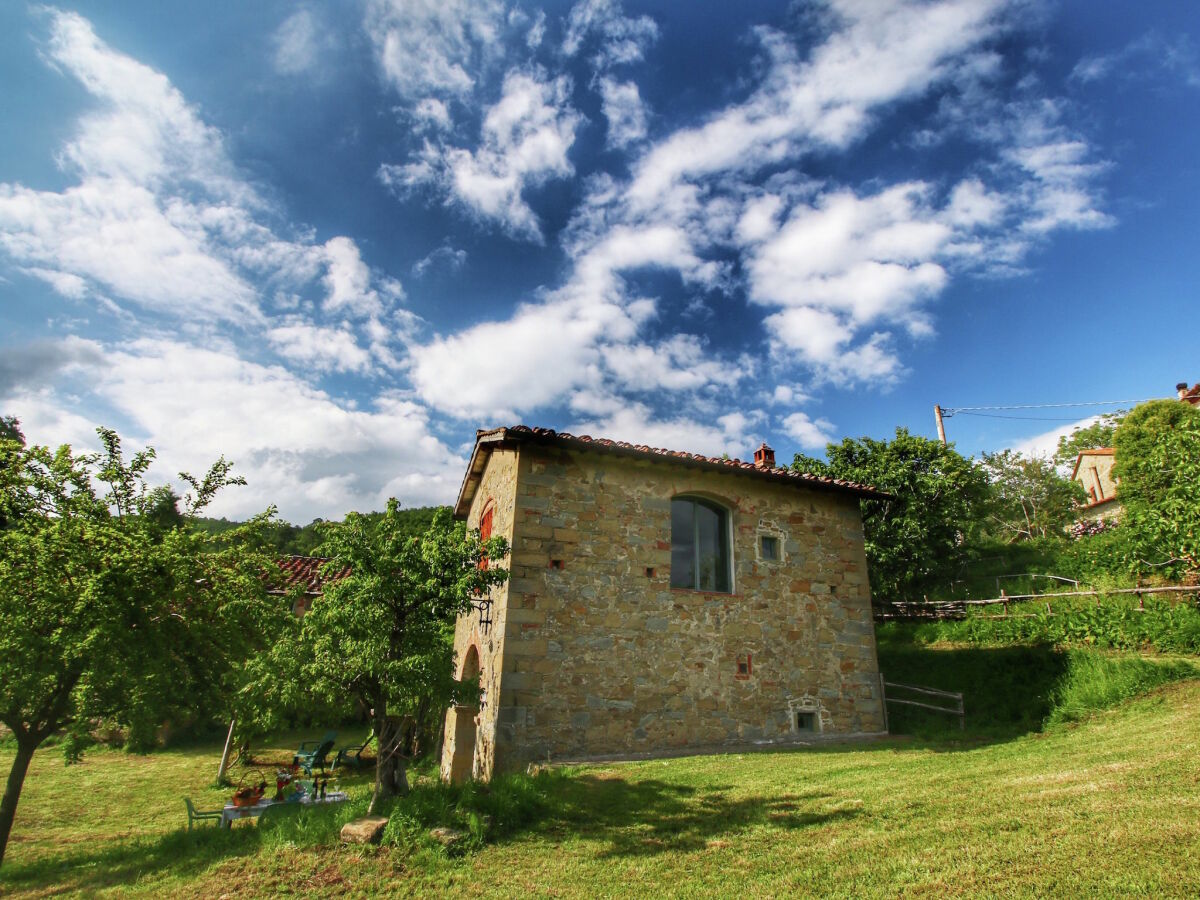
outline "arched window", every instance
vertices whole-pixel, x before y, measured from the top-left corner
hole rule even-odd
[[[712,501],[693,497],[679,497],[672,500],[671,513],[672,532],[671,587],[716,592],[731,592],[731,571],[729,516],[728,511]]]
[[[479,524],[480,541],[486,541],[490,539],[492,535],[494,505],[489,505],[481,517]],[[487,557],[483,555],[480,561],[480,569],[487,569],[489,564]]]

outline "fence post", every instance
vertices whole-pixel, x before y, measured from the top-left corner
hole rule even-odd
[[[885,679],[883,673],[879,672],[878,676],[879,680],[881,705],[885,732],[890,734],[890,725],[888,717],[886,696]]]

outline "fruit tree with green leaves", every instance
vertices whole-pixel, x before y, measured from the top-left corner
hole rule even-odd
[[[1126,531],[1133,548],[1135,575],[1158,574],[1169,578],[1194,577],[1200,573],[1200,410],[1179,400],[1158,400],[1138,406],[1123,419],[1114,436],[1115,455],[1113,473],[1119,483],[1118,496],[1122,505],[1121,530]]]
[[[986,505],[988,528],[1004,540],[1016,541],[1050,537],[1062,537],[1077,515],[1077,508],[1086,502],[1086,494],[1080,484],[1061,475],[1050,460],[1006,449],[995,453],[983,453],[980,465],[987,474],[991,487],[989,501]]]
[[[182,476],[193,488],[180,515],[163,515],[167,488],[150,488],[145,477],[155,452],[143,450],[126,462],[116,432],[99,429],[103,452],[76,454],[66,445],[55,451],[9,439],[0,440],[0,612],[0,721],[11,730],[17,747],[0,807],[0,862],[7,845],[25,778],[36,749],[53,734],[67,733],[68,763],[78,757],[84,736],[98,718],[112,719],[126,726],[133,736],[152,734],[154,726],[182,711],[219,707],[230,688],[228,672],[263,643],[272,622],[287,614],[265,591],[262,577],[267,561],[231,542],[218,551],[188,523],[224,486],[242,483],[223,458],[201,479]]]
[[[889,498],[861,500],[872,595],[880,601],[909,600],[923,592],[937,579],[953,569],[962,553],[964,538],[978,528],[983,519],[990,487],[984,470],[949,446],[912,434],[900,427],[892,441],[846,438],[839,444],[826,445],[827,462],[797,454],[792,469],[868,484],[888,493]]]
[[[301,658],[310,684],[330,697],[354,698],[371,711],[372,728],[378,750],[373,810],[380,801],[407,790],[404,717],[420,717],[420,703],[471,702],[478,686],[456,682],[450,629],[459,615],[488,602],[491,591],[507,580],[508,572],[499,564],[509,553],[506,541],[498,537],[482,540],[477,532],[451,520],[448,511],[439,511],[423,534],[412,535],[394,498],[383,515],[349,514],[343,522],[322,522],[322,552],[329,557],[327,572],[349,569],[349,574],[329,584],[304,617],[299,637]]]

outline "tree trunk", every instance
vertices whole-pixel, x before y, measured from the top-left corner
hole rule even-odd
[[[227,784],[227,773],[236,723],[236,718],[232,718],[218,770],[216,784],[223,785]]]
[[[0,801],[0,864],[2,864],[14,820],[19,798],[30,763],[40,741],[28,736],[17,736],[17,752],[11,767],[2,801]]]
[[[378,751],[377,752],[375,789],[368,811],[372,815],[380,803],[398,795],[408,794],[409,786],[407,780],[407,758],[404,753],[404,738],[403,719],[379,714],[380,709],[377,705],[374,727]]]

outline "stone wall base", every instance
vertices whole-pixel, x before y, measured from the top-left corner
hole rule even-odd
[[[746,743],[738,742],[715,745],[701,745],[635,753],[563,757],[530,762],[528,767],[531,771],[540,768],[603,763],[628,763],[649,760],[680,758],[711,755],[724,755],[823,748],[835,745],[868,743],[895,736],[883,731],[819,735],[807,734],[802,737],[790,737]]]

